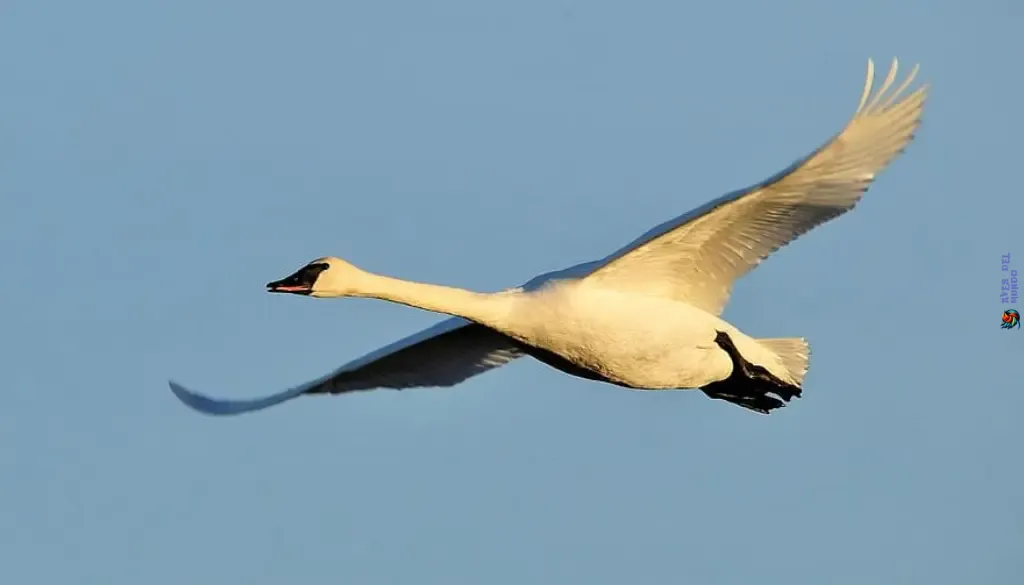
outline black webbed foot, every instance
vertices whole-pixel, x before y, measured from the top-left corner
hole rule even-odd
[[[802,388],[783,381],[763,367],[747,361],[739,352],[729,335],[719,330],[714,341],[732,358],[733,370],[728,378],[705,386],[702,390],[710,398],[724,400],[766,415],[775,409],[783,407],[794,397],[801,397]]]

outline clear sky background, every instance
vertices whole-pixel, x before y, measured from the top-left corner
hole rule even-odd
[[[0,10],[0,369],[4,378],[0,424],[0,582],[14,584],[497,584],[552,583],[1018,584],[1024,582],[1024,472],[1021,467],[1024,332],[1000,330],[1000,255],[1009,252],[1024,271],[1019,185],[1024,5],[1017,1],[709,2],[523,1],[519,2],[7,1]],[[217,396],[252,398],[308,379],[438,320],[437,316],[380,302],[271,296],[262,286],[320,255],[339,255],[376,272],[485,290],[517,285],[538,273],[601,257],[666,219],[778,171],[837,132],[858,103],[868,56],[885,72],[893,54],[933,87],[919,139],[878,181],[855,212],[802,238],[740,282],[725,316],[753,336],[807,336],[814,352],[804,398],[767,418],[695,393],[638,393],[576,379],[525,359],[454,388],[302,399],[254,415],[211,419],[187,409],[167,390],[168,377]]]

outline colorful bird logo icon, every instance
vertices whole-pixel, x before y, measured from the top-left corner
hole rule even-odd
[[[1018,311],[1014,309],[1005,310],[1002,316],[1002,323],[1001,327],[1005,329],[1011,329],[1015,327],[1020,328],[1020,315]]]

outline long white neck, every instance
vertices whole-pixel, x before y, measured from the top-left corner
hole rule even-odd
[[[458,288],[415,282],[365,272],[358,278],[358,284],[347,296],[380,299],[416,308],[459,317],[485,325],[501,329],[505,327],[514,300],[509,293],[480,293]]]

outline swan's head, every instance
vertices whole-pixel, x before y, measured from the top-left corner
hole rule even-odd
[[[297,294],[318,297],[335,297],[348,296],[356,290],[358,279],[365,274],[362,270],[338,258],[330,257],[324,257],[310,262],[288,277],[267,284],[268,292]]]

